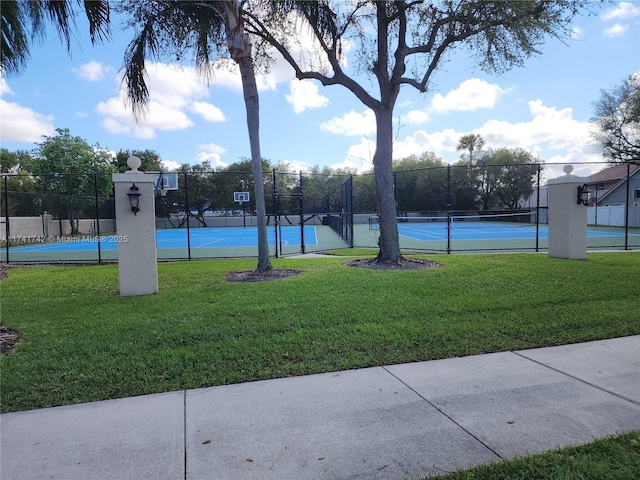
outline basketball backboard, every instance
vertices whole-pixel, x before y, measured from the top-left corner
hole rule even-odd
[[[245,202],[249,202],[250,196],[249,197],[249,192],[234,192],[234,202],[241,204]]]
[[[178,173],[156,172],[147,172],[147,174],[151,174],[155,175],[155,192],[159,191],[168,192],[166,191],[178,190]]]

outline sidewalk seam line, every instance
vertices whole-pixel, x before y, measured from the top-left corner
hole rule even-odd
[[[609,390],[605,388],[589,382],[583,379],[541,362],[516,351],[512,351],[512,353],[532,362],[549,369],[587,385],[609,394],[624,400],[632,403],[636,405],[640,405],[640,402],[632,399],[625,396]]]
[[[496,451],[481,440],[475,435],[460,424],[438,407],[418,392],[397,376],[391,372],[384,366],[381,366],[384,370],[398,381],[404,385],[413,392],[420,398],[435,409],[453,423],[487,449],[494,454],[501,460],[505,459]]]

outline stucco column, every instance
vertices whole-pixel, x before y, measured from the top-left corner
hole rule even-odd
[[[579,177],[571,174],[573,167],[567,164],[563,169],[566,175],[548,181],[549,191],[549,221],[548,256],[556,258],[577,259],[587,259],[587,207],[577,201],[579,187],[588,182],[588,177]]]
[[[156,238],[155,225],[155,202],[154,193],[155,177],[139,171],[140,159],[136,157],[130,157],[128,163],[132,170],[119,174],[112,174],[115,193],[116,228],[118,243],[118,261],[120,296],[146,295],[156,293],[158,289]],[[135,183],[140,194],[139,201],[139,210],[134,214],[127,194]]]

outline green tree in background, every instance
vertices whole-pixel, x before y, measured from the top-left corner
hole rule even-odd
[[[124,150],[122,149],[117,152],[115,159],[113,161],[113,165],[118,172],[123,173],[130,169],[127,164],[127,161],[130,156],[136,156],[141,159],[141,165],[138,170],[145,172],[163,172],[166,170],[162,164],[160,154],[153,150],[146,149],[144,150]]]
[[[503,208],[515,210],[520,208],[521,201],[530,197],[537,179],[538,167],[543,161],[531,153],[523,149],[519,148],[513,149],[502,148],[491,152],[492,157],[492,162],[501,166],[498,182],[495,192],[500,199]]]
[[[92,207],[96,193],[100,197],[108,197],[112,191],[112,183],[111,174],[115,172],[111,154],[98,145],[92,146],[80,137],[71,135],[69,129],[58,128],[56,136],[46,136],[33,152],[31,159],[25,162],[25,168],[31,173],[35,175],[35,188],[39,193],[56,195],[61,203],[57,213],[61,218],[65,209],[69,221],[72,234],[78,234],[78,222],[79,216],[83,209]]]
[[[610,162],[621,162],[640,161],[640,72],[636,72],[610,90],[602,90],[599,100],[594,103],[595,113],[594,121],[596,129],[592,135],[601,148],[603,154]]]
[[[481,135],[470,133],[462,136],[459,141],[458,146],[455,148],[459,151],[466,150],[469,152],[469,165],[473,165],[473,152],[481,150],[484,145],[484,141]]]
[[[0,174],[10,174],[6,176],[6,182],[3,180],[0,186],[2,190],[2,194],[0,198],[0,202],[3,206],[1,214],[6,215],[36,216],[42,213],[41,199],[36,195],[34,195],[35,189],[34,179],[25,168],[24,165],[29,163],[31,157],[28,151],[24,150],[20,150],[12,152],[5,148],[0,148]],[[6,211],[4,191],[6,185],[8,200],[8,212]]]
[[[397,203],[397,209],[401,211],[424,212],[442,211],[446,210],[447,190],[446,166],[442,159],[431,152],[423,152],[419,157],[415,155],[395,161],[393,166],[395,178]]]
[[[538,167],[543,161],[524,149],[499,148],[486,150],[481,156],[476,157],[475,165],[469,167],[463,159],[457,167],[466,173],[466,183],[469,189],[475,189],[475,208],[486,211],[494,209],[518,209],[521,199],[529,197],[535,185]]]

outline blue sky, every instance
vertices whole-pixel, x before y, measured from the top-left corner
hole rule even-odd
[[[600,161],[601,157],[589,140],[594,103],[601,89],[609,89],[640,69],[640,1],[612,3],[593,16],[575,18],[573,38],[566,40],[566,45],[557,40],[548,40],[539,57],[529,58],[524,68],[516,68],[498,77],[484,73],[463,53],[455,55],[434,75],[431,90],[423,95],[407,86],[402,90],[396,106],[394,157],[399,158],[431,150],[449,163],[458,160],[461,153],[454,150],[460,137],[468,133],[481,133],[488,147],[522,147],[553,163]],[[190,64],[179,68],[159,62],[148,66],[151,103],[147,117],[138,125],[123,104],[120,84],[123,54],[134,33],[116,28],[110,43],[92,47],[80,21],[70,56],[52,32],[44,42],[35,45],[25,72],[20,77],[0,78],[0,123],[1,146],[10,150],[33,149],[44,135],[55,135],[54,128],[69,128],[72,134],[112,151],[123,149],[149,149],[157,151],[168,167],[208,160],[214,165],[227,165],[250,156],[240,76],[232,69],[218,69],[210,86],[204,83]],[[261,154],[273,163],[288,162],[294,170],[304,170],[315,165],[358,168],[359,172],[370,169],[375,143],[373,116],[349,91],[340,86],[322,87],[318,82],[294,80],[292,68],[278,60],[268,74],[259,76],[261,119]],[[593,167],[576,167],[575,174],[592,174]]]

